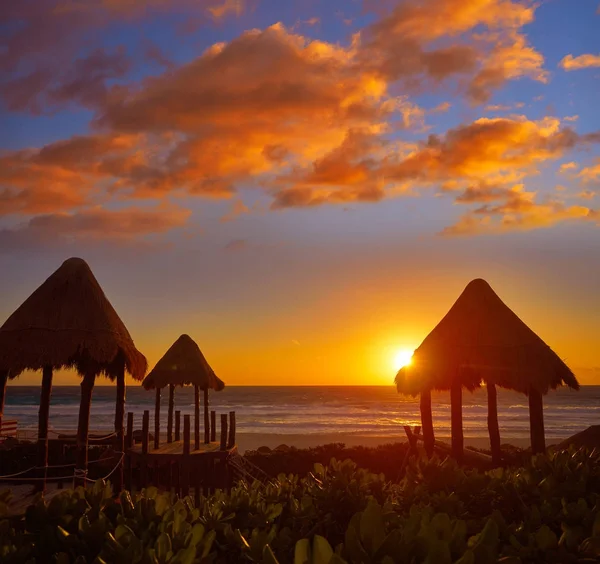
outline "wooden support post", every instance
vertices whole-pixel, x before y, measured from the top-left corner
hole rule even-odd
[[[462,386],[459,379],[455,377],[455,381],[451,385],[450,393],[451,399],[451,434],[452,452],[453,456],[458,463],[462,463],[464,451],[463,424],[462,421]]]
[[[196,384],[194,387],[195,398],[194,407],[194,450],[198,450],[200,447],[200,389]]]
[[[126,447],[126,456],[125,454],[127,471],[126,474],[126,489],[131,491],[132,485],[132,463],[130,450],[133,445],[133,436],[134,414],[133,412],[128,412],[127,417]]]
[[[232,448],[235,444],[236,424],[236,414],[234,410],[229,413],[229,418],[230,424],[229,429],[228,448]]]
[[[145,410],[143,414],[142,427],[142,457],[140,467],[140,477],[141,487],[148,487],[148,463],[147,459],[149,438],[149,410]]]
[[[52,386],[52,379],[53,371],[52,366],[43,366],[42,387],[39,410],[38,425],[38,453],[37,464],[40,468],[39,476],[42,480],[36,488],[37,491],[45,491],[47,474],[48,458],[48,436],[49,414]]]
[[[75,485],[80,485],[85,486],[86,482],[88,455],[88,437],[91,402],[95,378],[95,373],[88,372],[84,376],[81,385],[81,397],[78,426],[77,441],[77,453],[75,471]]]
[[[215,443],[216,439],[216,411],[212,410],[210,413],[210,441]]]
[[[488,416],[487,420],[490,442],[490,446],[492,458],[492,463],[496,466],[501,464],[500,434],[499,429],[497,407],[497,393],[495,385],[489,382],[487,384],[488,408]]]
[[[190,450],[190,415],[185,414],[184,417],[183,444],[183,458],[181,462],[182,478],[182,495],[185,496],[189,495],[190,462],[189,458]]]
[[[175,440],[176,442],[180,441],[180,432],[181,416],[181,412],[182,411],[178,410],[175,413]]]
[[[142,431],[142,454],[148,454],[149,444],[149,410],[145,410],[143,414]]]
[[[114,427],[115,431],[115,438],[114,442],[115,448],[115,452],[120,453],[124,453],[125,441],[124,424],[126,397],[125,366],[124,357],[120,362],[116,379],[116,399]],[[119,466],[113,475],[114,477],[114,492],[118,493],[123,489],[124,469],[124,458],[122,454],[117,454],[121,459]]]
[[[431,390],[426,390],[420,393],[420,401],[421,423],[423,433],[424,447],[428,457],[433,457],[435,439],[434,436],[434,430],[432,417]]]
[[[543,403],[542,393],[532,388],[529,391],[530,430],[531,444],[532,454],[539,454],[545,452],[545,435],[544,426]]]
[[[154,439],[154,450],[158,449],[160,444],[160,411],[161,393],[161,389],[158,387],[156,387],[155,410]]]
[[[204,394],[204,441],[207,445],[210,441],[210,435],[209,412],[209,393],[208,388],[203,390]]]
[[[220,446],[220,450],[226,450],[227,446],[228,432],[228,427],[227,414],[221,414],[221,429]]]
[[[174,398],[174,385],[170,383],[169,388],[169,394],[168,417],[167,442],[172,444],[173,440],[173,420]]]
[[[4,407],[5,403],[5,397],[9,373],[8,370],[0,370],[0,429],[2,425],[2,420]]]

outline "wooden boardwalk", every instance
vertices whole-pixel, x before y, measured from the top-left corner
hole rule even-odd
[[[160,458],[161,460],[174,459],[185,456],[195,457],[210,454],[211,456],[220,455],[226,457],[237,449],[235,446],[225,450],[221,450],[219,442],[201,443],[199,450],[193,450],[191,444],[189,455],[184,455],[184,440],[170,442],[160,444],[158,449],[155,449],[150,446],[146,454],[143,453],[143,444],[137,444],[129,448],[129,453],[134,456],[142,456],[150,458],[148,459]]]

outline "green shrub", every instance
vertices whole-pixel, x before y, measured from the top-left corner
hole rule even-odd
[[[202,499],[197,507],[189,496],[183,499],[152,487],[133,495],[125,491],[115,498],[110,486],[100,481],[89,488],[61,492],[47,502],[39,495],[23,517],[0,520],[0,563],[5,564],[41,563],[72,564],[260,563],[265,564],[416,564],[571,563],[600,561],[600,453],[572,450],[535,458],[524,467],[483,472],[462,469],[450,460],[411,460],[401,481],[393,484],[382,476],[357,467],[354,462],[332,460],[328,466],[317,464],[305,477],[281,474],[270,484],[240,482],[228,493],[220,491]],[[1,503],[9,501],[3,494]]]

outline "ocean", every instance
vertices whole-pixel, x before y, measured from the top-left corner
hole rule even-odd
[[[398,395],[393,386],[262,387],[228,386],[221,392],[210,394],[210,405],[218,414],[236,410],[237,428],[239,433],[304,435],[332,434],[398,438],[404,438],[402,426],[420,424],[418,400]],[[579,392],[564,388],[550,392],[544,399],[546,437],[564,438],[600,422],[600,386],[583,386]],[[499,424],[503,440],[511,438],[527,439],[529,435],[528,402],[526,396],[499,389],[498,394]],[[37,429],[40,387],[8,386],[4,417],[17,419],[20,429]],[[50,412],[50,427],[55,430],[73,430],[77,428],[80,393],[79,386],[57,386],[53,388]],[[463,391],[463,421],[465,438],[487,438],[487,416],[486,391],[482,389],[472,393]],[[90,426],[94,430],[110,430],[113,426],[115,387],[98,387],[94,389]],[[149,408],[152,430],[155,394],[136,386],[127,388],[127,410],[135,412],[136,428],[140,427],[143,411]],[[432,395],[433,414],[436,437],[450,437],[450,411],[449,394],[440,392]],[[186,387],[175,390],[175,408],[186,414],[193,414],[194,388]],[[168,391],[162,394],[161,428],[166,430]]]

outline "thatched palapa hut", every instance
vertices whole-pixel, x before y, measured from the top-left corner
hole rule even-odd
[[[96,377],[104,375],[117,383],[115,430],[118,450],[123,451],[125,396],[125,369],[137,380],[142,380],[147,368],[146,358],[136,348],[128,331],[107,298],[86,262],[78,257],[67,260],[11,315],[0,329],[0,369],[12,379],[18,377],[24,370],[42,370],[42,389],[39,413],[39,466],[46,466],[49,410],[53,369],[73,368],[83,377],[77,437],[78,452],[77,469],[84,472],[87,467],[87,441],[92,393]],[[3,388],[7,379],[0,379],[0,384]]]
[[[169,444],[173,439],[173,425],[174,391],[176,386],[193,385],[195,390],[195,418],[194,422],[195,434],[195,449],[199,449],[200,439],[199,420],[200,390],[203,390],[204,402],[204,443],[210,443],[209,400],[209,390],[221,391],[225,385],[215,374],[196,343],[190,336],[183,333],[167,351],[144,380],[142,385],[147,390],[156,389],[155,418],[155,448],[159,447],[160,423],[160,405],[161,389],[168,386],[169,390],[168,422],[167,435]]]
[[[496,386],[525,393],[529,399],[531,447],[534,453],[543,452],[545,448],[542,395],[564,384],[578,390],[579,385],[573,373],[548,345],[521,320],[498,296],[485,280],[477,279],[470,282],[452,307],[414,353],[411,364],[400,370],[396,377],[397,391],[414,395],[422,393],[421,401],[424,435],[433,445],[433,427],[431,423],[430,390],[450,390],[452,407],[452,443],[454,455],[460,458],[462,454],[462,422],[461,385],[472,390],[482,381],[487,385],[488,399],[488,424],[493,460],[498,463],[500,456],[500,439],[497,415]]]

